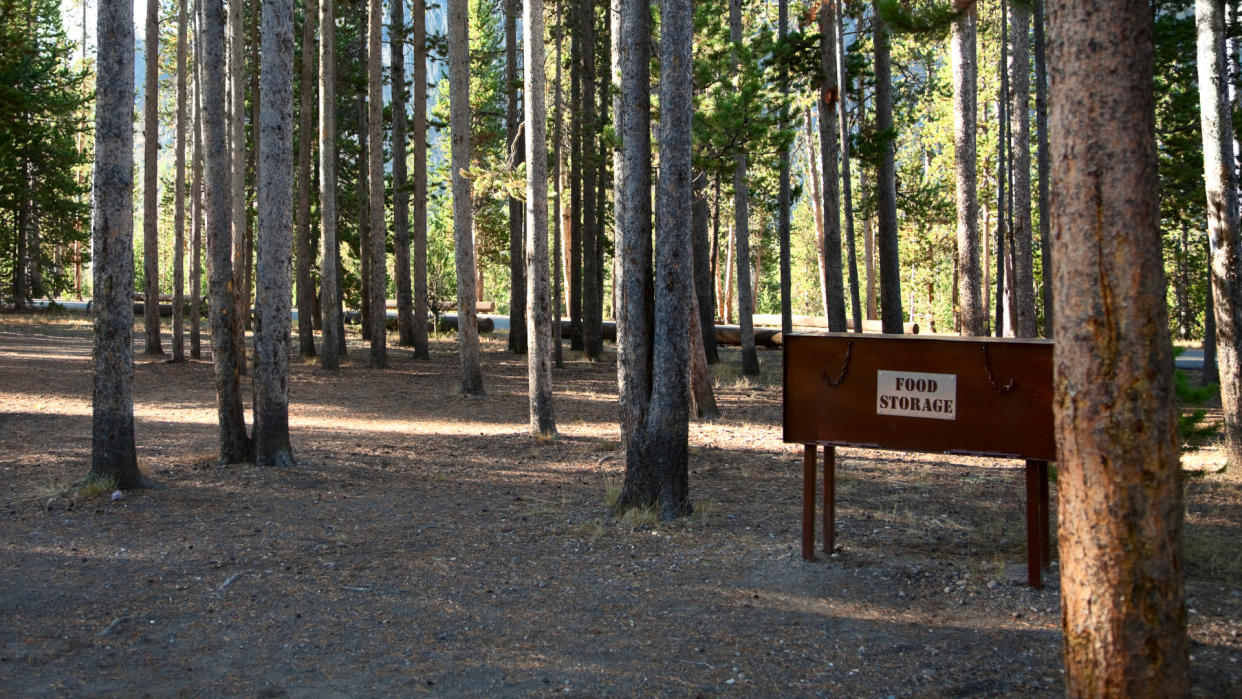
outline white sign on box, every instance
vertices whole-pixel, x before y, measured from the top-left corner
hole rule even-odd
[[[877,414],[947,420],[956,420],[956,375],[948,374],[877,370]]]

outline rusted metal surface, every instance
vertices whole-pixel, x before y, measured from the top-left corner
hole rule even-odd
[[[954,453],[981,454],[1052,461],[1056,459],[1052,412],[1052,341],[981,338],[942,338],[827,333],[819,334],[792,334],[785,339],[784,441]],[[901,392],[877,392],[883,372],[900,375],[925,374],[953,377],[952,419],[946,419],[944,399],[902,381]],[[881,415],[879,403],[887,398],[902,405],[919,403],[923,416]],[[938,388],[946,388],[944,380],[936,381]]]
[[[825,553],[832,554],[835,541],[835,445],[949,453],[980,454],[1026,459],[1025,482],[1029,584],[1041,589],[1043,572],[1050,564],[1048,462],[1055,458],[1052,406],[1052,341],[988,338],[939,338],[818,333],[788,335],[784,347],[784,441],[805,444],[802,527],[802,553],[804,560],[814,560],[816,468],[818,445],[824,445],[823,533]]]

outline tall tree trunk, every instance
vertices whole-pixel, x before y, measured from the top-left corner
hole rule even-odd
[[[527,335],[531,344],[527,353],[528,370],[529,424],[532,434],[544,437],[556,435],[556,427],[551,375],[552,335],[548,259],[547,145],[545,95],[545,58],[543,0],[527,0],[523,6],[524,49],[523,56],[523,75],[525,79],[524,115],[526,124],[525,157],[527,164],[526,191],[526,207],[525,275],[527,279],[524,320]]]
[[[841,190],[844,213],[848,271],[848,282],[851,305],[851,311],[855,332],[862,333],[862,306],[860,297],[852,195],[849,116],[846,107],[845,98],[849,85],[845,56],[842,12],[838,11],[834,15],[836,41],[839,94],[838,107],[842,170],[841,175]]]
[[[236,362],[239,376],[246,373],[244,324],[249,312],[248,297],[243,294],[244,284],[245,238],[246,219],[245,202],[246,149],[245,124],[244,51],[244,1],[231,0],[228,4],[228,97],[229,101],[227,141],[230,185],[228,191],[230,211],[228,220],[231,230],[229,237],[232,259],[229,266],[234,284],[229,296],[234,301],[234,311],[228,317],[237,327],[232,331],[236,335],[238,346],[229,354]],[[213,326],[213,349],[215,331]],[[209,251],[209,258],[215,259]]]
[[[563,170],[562,97],[562,42],[564,23],[561,7],[561,0],[556,0],[554,14],[556,19],[555,38],[555,70],[553,136],[553,184],[555,191],[553,206],[552,261],[553,269],[552,274],[553,312],[554,316],[552,324],[553,360],[557,368],[563,366],[562,332],[561,328],[562,270],[562,260],[561,245],[563,233],[562,208],[563,189],[562,174]]]
[[[145,63],[144,112],[144,184],[143,188],[144,268],[144,322],[146,337],[145,355],[164,355],[161,343],[159,305],[158,169],[159,130],[158,107],[158,58],[160,42],[158,31],[159,0],[147,0],[144,52]]]
[[[409,218],[409,196],[407,170],[405,67],[404,38],[405,33],[404,0],[393,0],[391,4],[389,33],[390,39],[392,93],[392,158],[394,257],[394,276],[397,295],[397,317],[398,343],[403,346],[414,346],[413,294],[411,280]]]
[[[1215,294],[1209,289],[1205,299],[1203,330],[1203,367],[1200,385],[1219,384],[1219,379],[1217,355],[1217,342],[1216,319],[1213,299]],[[1209,287],[1211,283],[1212,267],[1210,239],[1205,241],[1208,255],[1208,263],[1207,271]]]
[[[863,217],[865,283],[866,287],[866,316],[868,320],[878,320],[878,314],[875,231],[873,226],[872,215],[869,210]],[[866,168],[860,168],[860,189],[865,192],[868,188]]]
[[[985,334],[986,318],[984,313],[981,287],[976,164],[977,160],[976,142],[977,80],[976,42],[977,4],[971,3],[956,19],[951,28],[954,91],[953,98],[957,231],[957,250],[956,269],[961,335],[980,336]]]
[[[187,0],[178,1],[177,75],[176,138],[175,150],[174,253],[174,282],[172,360],[176,362],[184,361],[184,321],[183,317],[184,295],[184,273],[186,168],[185,168],[187,101],[186,52],[188,16]]]
[[[825,252],[825,226],[823,214],[823,203],[818,166],[816,162],[816,155],[819,151],[817,140],[812,129],[812,110],[809,106],[804,113],[804,133],[807,146],[805,159],[806,171],[806,178],[810,183],[810,198],[808,202],[812,212],[816,237],[817,285],[820,297],[820,308],[827,308],[827,292],[825,272],[826,267]]]
[[[372,328],[370,362],[371,368],[387,368],[386,338],[386,299],[387,281],[383,124],[383,97],[381,28],[383,21],[382,0],[369,0],[368,24],[368,116],[370,221],[371,320]]]
[[[792,315],[790,255],[790,215],[791,197],[789,148],[785,147],[779,152],[778,194],[778,234],[781,324],[783,333],[793,333]],[[783,101],[779,111],[779,128],[787,129],[789,120],[787,100],[789,96],[788,69],[782,65],[780,78]],[[783,40],[788,34],[788,0],[778,0],[778,37]],[[827,4],[822,4],[820,11],[821,18],[829,13]],[[830,39],[823,39],[821,43],[825,45],[830,43]],[[835,49],[832,57],[835,69]],[[831,79],[834,83],[836,79],[835,71]],[[821,20],[821,32],[824,25]],[[825,79],[825,88],[829,82]]]
[[[1044,9],[1044,0],[1033,0],[1032,5],[1034,26],[1033,49],[1035,84],[1035,111],[1038,185],[1037,194],[1037,203],[1039,214],[1039,239],[1042,267],[1042,303],[1044,318],[1044,333],[1046,337],[1053,338],[1053,264],[1049,234],[1049,168],[1048,149],[1046,51]]]
[[[526,261],[523,226],[525,216],[523,203],[515,197],[509,197],[508,202],[510,257],[510,298],[508,350],[516,354],[527,353],[526,282]],[[526,151],[525,138],[519,140],[518,98],[517,17],[522,10],[517,0],[505,0],[506,104],[506,137],[509,167],[515,168],[522,163]],[[523,76],[528,76],[529,72],[524,69]],[[546,199],[546,181],[543,193]],[[546,206],[544,213],[546,230]],[[546,176],[546,162],[544,168]]]
[[[323,316],[321,331],[323,335],[321,365],[324,370],[337,370],[344,338],[341,332],[341,303],[339,279],[339,243],[337,235],[336,175],[335,54],[335,2],[321,1],[319,8],[320,38],[318,56],[319,78],[318,92],[319,104],[318,132],[319,138],[319,207],[321,234],[320,305]]]
[[[474,280],[475,274],[475,258],[472,238],[473,222],[471,183],[464,175],[470,164],[470,126],[471,122],[468,27],[468,0],[449,0],[447,22],[448,32],[450,94],[451,169],[457,286],[458,330],[461,391],[467,395],[478,395],[484,392],[479,357]]]
[[[191,210],[191,247],[192,253],[190,279],[190,355],[192,359],[201,359],[201,278],[203,206],[203,135],[201,113],[201,94],[203,89],[202,68],[202,36],[201,13],[199,6],[202,0],[195,0],[194,35],[194,93],[193,116],[194,142],[192,167]]]
[[[137,465],[133,413],[133,304],[133,148],[134,60],[135,36],[132,4],[110,0],[100,0],[97,13],[97,66],[95,112],[95,157],[93,166],[91,216],[93,291],[94,296],[93,337],[92,461],[87,480],[112,480],[119,489],[140,488],[143,479]]]
[[[1228,465],[1237,469],[1242,463],[1242,360],[1242,263],[1239,238],[1238,196],[1232,137],[1231,108],[1227,96],[1226,81],[1223,8],[1220,0],[1196,0],[1197,50],[1209,239],[1212,269],[1211,282],[1216,324],[1216,347],[1218,355],[1222,410],[1225,426],[1225,446]]]
[[[879,258],[881,318],[883,333],[902,334],[904,317],[902,307],[897,225],[896,216],[896,189],[894,155],[891,88],[890,43],[887,29],[878,9],[878,0],[872,4],[875,8],[874,23],[875,94],[876,129],[883,139],[877,172],[877,243]]]
[[[242,344],[241,327],[236,315],[239,307],[236,280],[234,276],[231,243],[233,205],[236,201],[231,192],[233,182],[229,151],[226,147],[224,49],[224,13],[222,0],[201,0],[203,38],[200,58],[203,74],[202,121],[204,134],[205,176],[205,226],[207,234],[212,353],[216,387],[219,436],[219,460],[223,463],[242,463],[250,458],[250,443],[246,431],[240,386]]]
[[[839,211],[840,202],[838,184],[838,102],[840,93],[838,84],[835,20],[831,4],[825,3],[820,6],[818,24],[821,36],[820,62],[823,79],[820,89],[820,152],[823,174],[822,208],[824,223],[824,285],[827,303],[825,310],[829,331],[844,333],[847,329],[842,273],[840,216]]]
[[[695,309],[700,335],[700,339],[692,347],[692,353],[702,352],[705,364],[719,363],[719,355],[715,338],[714,301],[710,263],[709,217],[710,213],[706,194],[707,174],[697,170],[694,174],[694,200],[692,206],[692,254],[694,263]]]
[[[251,146],[248,151],[248,176],[247,211],[242,292],[246,312],[242,318],[245,329],[252,329],[254,320],[252,307],[256,300],[254,280],[255,266],[255,242],[258,223],[258,159],[262,137],[260,110],[261,95],[260,74],[261,11],[263,0],[250,0],[250,37],[249,41],[250,57],[249,61],[250,103]]]
[[[712,419],[719,417],[720,413],[714,397],[712,382],[708,367],[708,360],[705,349],[705,338],[710,335],[714,341],[714,323],[709,333],[701,320],[700,295],[696,293],[691,293],[689,315],[689,376],[691,403],[696,416],[703,419]],[[698,255],[692,251],[690,257],[694,267],[694,280],[700,279]]]
[[[583,103],[582,55],[581,4],[590,0],[576,0],[576,14],[571,15],[579,23],[579,31],[571,32],[570,158],[570,217],[568,249],[569,310],[571,330],[571,350],[583,351],[583,200],[582,183],[586,134]]]
[[[313,126],[315,90],[314,75],[314,52],[317,0],[306,0],[303,20],[298,138],[298,181],[296,219],[296,280],[299,344],[300,356],[308,358],[315,356],[314,330],[314,289],[311,277],[312,257],[310,239],[311,193],[313,185],[311,163],[314,134]],[[398,1],[394,6],[402,5]]]
[[[413,190],[413,331],[414,357],[420,359],[429,359],[428,336],[427,249],[427,166],[426,158],[427,146],[427,59],[425,6],[422,0],[415,0],[412,4],[412,42],[414,47],[413,102],[414,181]]]
[[[754,339],[753,320],[754,304],[750,262],[751,258],[749,235],[747,165],[747,152],[738,152],[734,158],[733,184],[734,188],[734,228],[737,263],[737,288],[741,344],[741,370],[744,375],[759,375],[760,369]],[[743,41],[742,28],[741,0],[729,0],[730,39],[734,46],[732,50],[732,68],[734,76],[740,72],[740,60],[737,49]]]
[[[580,73],[582,84],[581,102],[582,116],[580,161],[582,207],[580,240],[582,269],[581,275],[583,352],[587,361],[599,361],[602,352],[601,299],[598,292],[600,273],[597,254],[599,235],[596,225],[596,164],[595,160],[597,123],[595,106],[595,56],[596,50],[594,0],[579,0],[581,42],[580,55]]]
[[[1058,448],[1058,516],[1067,693],[1072,696],[1186,696],[1189,692],[1186,617],[1180,544],[1183,510],[1161,244],[1154,122],[1152,12],[1148,1],[1098,2],[1057,0],[1049,4],[1050,126],[1053,197],[1051,226],[1056,264],[1055,416]]]
[[[254,459],[257,466],[292,466],[294,462],[289,437],[288,412],[289,357],[291,345],[291,328],[293,208],[293,85],[294,13],[293,0],[263,0],[262,5],[262,50],[258,165],[256,195],[257,214],[256,313],[254,388]]]
[[[367,107],[367,98],[369,90],[368,45],[369,24],[368,20],[369,0],[360,0],[356,5],[359,38],[354,47],[354,56],[358,66],[364,69],[364,77],[355,95],[356,132],[359,146],[355,185],[358,204],[358,237],[361,296],[360,307],[361,333],[364,340],[371,341],[373,336],[373,314],[371,220],[369,115]]]
[[[1013,160],[1012,196],[1014,201],[1010,251],[1013,262],[1013,273],[1010,286],[1010,307],[1015,335],[1019,337],[1035,337],[1038,333],[1034,289],[1030,172],[1031,168],[1030,137],[1030,63],[1029,54],[1030,8],[1027,2],[1015,1],[1009,3],[1011,48],[1009,67],[1012,90],[1010,96],[1010,150]]]

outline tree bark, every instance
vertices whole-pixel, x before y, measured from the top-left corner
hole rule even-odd
[[[1242,361],[1242,264],[1239,237],[1238,194],[1233,149],[1231,111],[1226,86],[1223,7],[1218,0],[1196,0],[1196,14],[1199,80],[1211,270],[1211,283],[1216,329],[1216,339],[1227,464],[1234,469],[1242,465]]]
[[[191,201],[191,245],[192,253],[190,287],[190,355],[192,359],[201,359],[201,278],[203,207],[203,135],[201,113],[201,94],[203,89],[202,64],[202,27],[199,6],[200,0],[195,0],[194,37],[194,102],[193,106],[194,122],[194,146],[193,151]]]
[[[313,126],[315,90],[314,75],[314,49],[317,0],[306,0],[302,36],[300,101],[298,135],[298,181],[296,219],[296,280],[299,344],[300,356],[308,358],[315,357],[314,326],[314,289],[311,279],[312,258],[310,239],[311,191],[313,186],[311,164],[314,131]]]
[[[874,3],[874,37],[876,129],[882,140],[877,177],[877,245],[879,254],[880,298],[882,327],[884,333],[899,334],[903,332],[903,320],[896,211],[896,190],[893,135],[891,85],[890,49],[888,32],[879,11],[879,0]]]
[[[379,369],[387,367],[386,336],[386,298],[387,280],[383,124],[383,97],[381,28],[383,21],[382,0],[369,0],[368,25],[368,82],[369,204],[370,227],[371,319],[372,330],[370,354],[370,367]]]
[[[753,318],[754,306],[751,276],[748,209],[747,152],[738,152],[734,158],[733,184],[734,188],[734,233],[736,240],[738,314],[742,340],[741,355],[741,370],[744,375],[759,375],[760,369],[754,339]],[[734,46],[732,50],[733,71],[735,76],[740,72],[740,61],[737,50],[742,41],[741,0],[730,0],[729,5],[730,38]]]
[[[700,338],[696,346],[700,347],[706,364],[719,363],[719,355],[715,338],[714,327],[715,306],[710,261],[709,218],[710,213],[706,193],[707,175],[702,171],[696,171],[694,179],[694,198],[692,211],[694,278],[696,300],[695,309],[698,319]]]
[[[249,298],[244,293],[245,231],[246,226],[245,187],[246,160],[244,64],[244,9],[242,0],[231,0],[228,4],[228,69],[229,73],[228,96],[229,101],[227,146],[230,159],[230,186],[228,190],[231,210],[229,219],[231,230],[229,237],[232,258],[230,266],[233,284],[230,295],[234,302],[234,312],[228,316],[237,327],[233,330],[239,345],[229,354],[237,363],[237,374],[244,375],[246,371],[244,322],[249,313]]]
[[[826,309],[828,304],[825,271],[826,267],[825,252],[825,227],[823,213],[823,202],[819,171],[815,156],[819,149],[812,127],[812,110],[809,106],[804,112],[804,133],[807,146],[805,160],[806,178],[810,183],[810,198],[808,202],[812,212],[816,238],[817,284],[820,294],[820,307]]]
[[[523,6],[524,49],[523,56],[523,74],[525,78],[524,116],[526,125],[525,154],[527,165],[526,190],[526,207],[525,275],[527,279],[525,325],[531,345],[527,353],[528,369],[529,423],[532,434],[542,437],[555,437],[556,427],[551,376],[552,336],[548,259],[547,152],[545,93],[545,62],[543,0],[527,0]]]
[[[595,103],[595,25],[594,0],[579,0],[580,58],[582,128],[579,154],[582,198],[580,240],[582,271],[581,278],[583,357],[589,361],[599,361],[602,350],[602,306],[599,289],[601,271],[597,254],[599,234],[596,224],[596,170],[595,155],[597,125]]]
[[[92,457],[87,480],[112,480],[119,489],[141,488],[142,477],[137,465],[133,413],[133,303],[133,149],[134,59],[135,37],[132,3],[102,0],[98,3],[96,100],[95,109],[95,158],[93,167],[91,224],[94,298],[93,341]]]
[[[986,318],[982,300],[983,290],[981,286],[977,191],[976,150],[977,75],[976,44],[977,4],[973,3],[956,18],[951,28],[954,91],[953,98],[957,231],[957,254],[956,265],[961,335],[982,337],[986,332]],[[1045,210],[1041,209],[1041,217],[1046,218]]]
[[[293,0],[263,0],[262,5],[262,48],[258,168],[256,193],[257,215],[256,312],[254,387],[254,458],[257,466],[293,466],[293,459],[289,436],[288,412],[289,357],[291,345],[291,328],[293,208],[292,85],[294,38]]]
[[[457,306],[460,316],[458,331],[461,391],[467,395],[478,395],[484,393],[480,363],[476,321],[475,272],[475,258],[472,236],[473,218],[470,180],[465,175],[470,163],[470,86],[467,0],[448,0],[448,27],[452,188],[457,289]]]
[[[410,264],[409,201],[407,169],[406,109],[404,37],[405,33],[404,0],[392,0],[390,9],[391,99],[392,129],[392,158],[394,257],[394,276],[397,295],[397,317],[398,343],[403,346],[414,346],[413,295]]]
[[[583,212],[582,177],[585,134],[582,98],[582,36],[580,31],[571,33],[570,80],[570,199],[568,247],[568,304],[571,332],[570,349],[578,351],[583,351],[583,253]],[[570,13],[580,24],[580,5],[583,0],[578,0],[577,14]]]
[[[158,33],[158,0],[147,0],[144,52],[145,66],[144,109],[144,184],[143,188],[144,268],[144,322],[146,337],[145,355],[163,355],[160,334],[160,322],[158,296],[159,292],[158,185],[159,120],[158,115],[158,59],[160,41]]]
[[[1044,0],[1033,0],[1032,5],[1034,29],[1034,42],[1035,108],[1038,188],[1037,193],[1037,203],[1039,214],[1039,239],[1042,267],[1042,304],[1044,315],[1044,332],[1046,337],[1053,338],[1053,264],[1049,231],[1049,163],[1048,152],[1046,44],[1045,37]]]
[[[319,81],[318,89],[319,109],[318,131],[319,137],[319,207],[321,232],[320,305],[323,316],[321,331],[323,335],[321,367],[326,370],[337,370],[344,338],[341,334],[341,302],[339,282],[339,244],[337,236],[336,176],[335,55],[335,3],[323,0],[319,7],[320,38],[318,55]]]
[[[513,196],[508,201],[510,248],[510,329],[508,337],[508,350],[516,354],[527,353],[526,272],[527,266],[523,226],[525,213],[523,203]],[[518,118],[518,103],[517,94],[519,85],[517,51],[517,15],[522,11],[517,0],[505,0],[506,83],[506,123],[508,158],[509,165],[515,169],[523,161],[526,150],[524,141],[529,139],[529,134],[519,141],[520,126]],[[543,193],[546,201],[546,182]],[[523,76],[530,75],[524,68]],[[546,209],[544,213],[546,235]],[[543,167],[546,177],[546,162]]]
[[[838,178],[838,110],[839,90],[837,68],[837,51],[835,43],[835,21],[831,4],[825,3],[820,6],[818,21],[821,38],[820,65],[824,78],[820,88],[820,154],[823,172],[822,207],[824,226],[824,286],[826,293],[826,317],[830,332],[843,332],[847,330],[843,289]]]
[[[187,105],[186,46],[188,17],[187,0],[178,0],[177,72],[175,167],[174,222],[174,291],[172,329],[172,361],[177,362],[184,361],[184,274],[186,170],[185,166]]]
[[[1009,290],[1010,310],[1014,332],[1017,337],[1034,337],[1038,334],[1034,288],[1030,172],[1031,168],[1030,137],[1030,63],[1029,53],[1030,9],[1028,2],[1014,1],[1009,3],[1011,48],[1009,65],[1011,90],[1010,97],[1010,152],[1013,159],[1012,191],[1013,199],[1013,224],[1010,230],[1010,251],[1013,267]]]
[[[412,3],[412,34],[411,41],[414,47],[413,94],[413,126],[412,139],[414,143],[413,226],[413,324],[412,328],[414,357],[420,359],[429,359],[428,336],[427,254],[427,114],[427,58],[425,4],[418,0]]]
[[[219,460],[223,463],[242,463],[250,457],[250,443],[246,431],[240,386],[242,342],[241,327],[236,315],[239,307],[236,280],[233,273],[231,241],[232,231],[232,206],[236,201],[231,192],[230,154],[225,144],[225,134],[224,13],[222,0],[201,0],[203,36],[201,56],[204,84],[202,107],[205,160],[205,221],[209,263],[209,290],[212,350],[216,389],[219,432]]]
[[[1188,692],[1188,650],[1180,541],[1183,511],[1160,233],[1152,84],[1152,12],[1147,1],[1093,2],[1059,0],[1049,3],[1050,133],[1052,172],[1051,232],[1054,243],[1057,348],[1054,362],[1063,630],[1067,693],[1071,696],[1186,696]]]
[[[778,233],[781,325],[783,333],[793,333],[792,316],[790,253],[790,217],[791,195],[790,172],[790,155],[788,146],[779,152],[778,195]],[[788,129],[789,114],[787,102],[789,95],[788,68],[782,67],[780,76],[782,99],[779,114],[779,129]],[[788,34],[788,0],[778,0],[778,37],[783,41]],[[832,34],[822,34],[821,45],[826,48],[831,42]],[[820,6],[820,17],[830,14],[829,6],[826,2]],[[835,49],[832,58],[834,70],[830,80],[835,83]],[[821,33],[824,26],[821,20]]]
[[[562,216],[563,189],[562,174],[563,170],[562,59],[562,44],[564,21],[561,9],[561,0],[556,0],[554,15],[556,17],[554,110],[553,123],[553,180],[555,191],[553,206],[553,222],[554,230],[552,235],[553,247],[552,253],[553,277],[552,283],[553,293],[553,351],[555,367],[563,367],[563,353],[561,331],[562,307],[562,251],[563,221]]]
[[[851,310],[855,331],[862,333],[862,306],[860,297],[852,195],[850,144],[850,131],[845,99],[850,84],[845,59],[842,12],[834,12],[837,55],[838,83],[839,87],[838,109],[842,168],[841,177],[841,191],[845,226],[848,272],[848,281],[851,305]]]

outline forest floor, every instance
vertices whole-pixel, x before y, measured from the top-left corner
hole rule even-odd
[[[5,314],[0,319],[0,682],[9,696],[258,695],[879,696],[1062,695],[1058,569],[1039,592],[1025,585],[1023,464],[1016,461],[841,449],[838,456],[837,553],[805,563],[798,552],[802,447],[781,443],[780,354],[761,352],[762,378],[740,378],[733,351],[713,370],[723,418],[691,425],[691,517],[665,524],[639,514],[613,518],[606,510],[622,479],[612,347],[605,362],[589,364],[570,351],[555,376],[558,440],[528,437],[525,359],[506,354],[503,334],[482,339],[486,397],[461,398],[453,339],[435,338],[430,362],[390,345],[390,370],[369,370],[365,347],[351,331],[350,359],[337,374],[295,359],[291,379],[291,425],[297,466],[279,470],[217,465],[213,376],[208,360],[174,364],[136,353],[134,396],[139,463],[158,487],[112,498],[71,489],[90,469],[91,329],[84,316]],[[1194,694],[1237,697],[1242,668],[1242,476],[1214,471],[1222,451],[1210,443],[1187,456],[1197,470],[1187,480],[1186,564]]]

